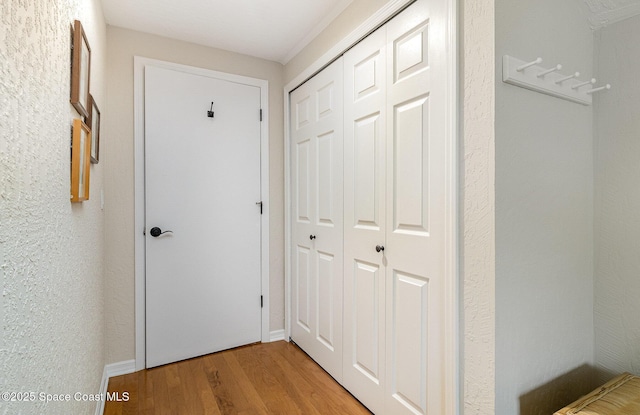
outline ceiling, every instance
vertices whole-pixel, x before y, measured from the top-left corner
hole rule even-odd
[[[354,0],[102,0],[105,17],[108,24],[253,56],[285,64],[305,46]],[[640,0],[578,0],[585,11],[591,27],[595,30],[640,13]]]
[[[588,13],[589,23],[593,29],[597,29],[633,16],[640,14],[640,0],[583,0]]]
[[[307,44],[354,0],[153,0],[102,0],[105,17],[108,24],[249,55],[283,63],[287,62]]]

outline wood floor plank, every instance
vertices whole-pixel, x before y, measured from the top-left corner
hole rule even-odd
[[[321,369],[317,370],[319,366],[305,354],[300,352],[293,344],[290,348],[283,348],[275,355],[283,357],[277,360],[278,365],[282,368],[283,372],[289,374],[294,372],[297,378],[296,385],[301,388],[304,388],[303,393],[320,414],[337,414],[341,413],[358,414],[370,414],[370,412],[360,404],[357,406],[350,405],[351,401],[357,401],[329,375]],[[343,405],[343,401],[350,402],[346,405]]]
[[[224,358],[224,352],[208,356],[205,360],[206,364],[206,373],[210,388],[215,398],[222,415],[226,415],[242,413],[249,409],[248,402],[242,394],[236,375],[228,365]]]
[[[270,413],[274,414],[291,415],[313,414],[315,412],[313,408],[307,405],[301,399],[296,399],[296,395],[292,393],[293,385],[290,380],[279,371],[274,370],[275,363],[270,355],[269,351],[264,348],[258,348],[254,349],[246,349],[238,351],[240,365],[262,398]]]
[[[269,348],[272,349],[268,355],[270,369],[280,381],[281,386],[285,392],[285,396],[292,400],[296,406],[300,407],[300,414],[322,415],[322,407],[318,408],[309,401],[309,398],[317,386],[308,383],[305,379],[301,377],[297,370],[290,368],[287,370],[282,367],[286,366],[286,362],[282,362],[283,358],[279,353],[279,350],[275,348]]]
[[[250,412],[248,413],[252,413],[268,415],[269,413],[261,395],[257,391],[254,384],[250,381],[242,367],[238,361],[236,353],[228,352],[222,354],[227,365],[233,371],[235,379],[239,387],[238,391],[247,401],[251,403]]]
[[[129,402],[106,402],[105,415],[328,415],[370,415],[371,413],[295,345],[280,340],[279,342],[250,345],[110,379],[109,392],[129,393]]]

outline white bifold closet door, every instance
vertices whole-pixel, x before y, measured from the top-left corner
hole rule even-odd
[[[455,334],[445,332],[445,285],[446,157],[446,109],[448,104],[446,46],[447,0],[418,0],[350,50],[343,56],[290,94],[292,240],[291,335],[293,340],[365,405],[378,415],[444,415],[446,398],[444,364],[446,338]]]
[[[292,142],[291,152],[292,250],[292,319],[291,338],[329,373],[337,380],[341,381],[342,368],[343,242],[343,76],[342,59],[339,59],[313,78],[291,93],[290,98],[291,108],[290,127]]]
[[[419,0],[344,55],[345,77],[345,178],[344,336],[343,385],[375,413],[388,415],[401,414],[443,414],[444,386],[443,356],[445,336],[444,305],[445,283],[444,279],[446,115],[447,92],[444,35],[446,19],[445,0]]]

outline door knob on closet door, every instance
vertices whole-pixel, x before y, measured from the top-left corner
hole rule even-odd
[[[385,249],[384,246],[380,245],[377,245],[376,248],[375,248],[377,252],[385,251],[383,250]]]
[[[316,239],[316,235],[311,235],[309,236],[310,240],[312,240]]]

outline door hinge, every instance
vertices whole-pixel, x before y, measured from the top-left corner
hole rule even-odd
[[[261,294],[260,299],[261,308],[263,308],[263,297]]]
[[[262,109],[260,109],[259,116],[261,123],[263,120],[263,113]]]
[[[262,216],[263,212],[263,203],[261,200],[260,202],[255,202],[257,203],[255,204],[260,206],[260,213]]]

